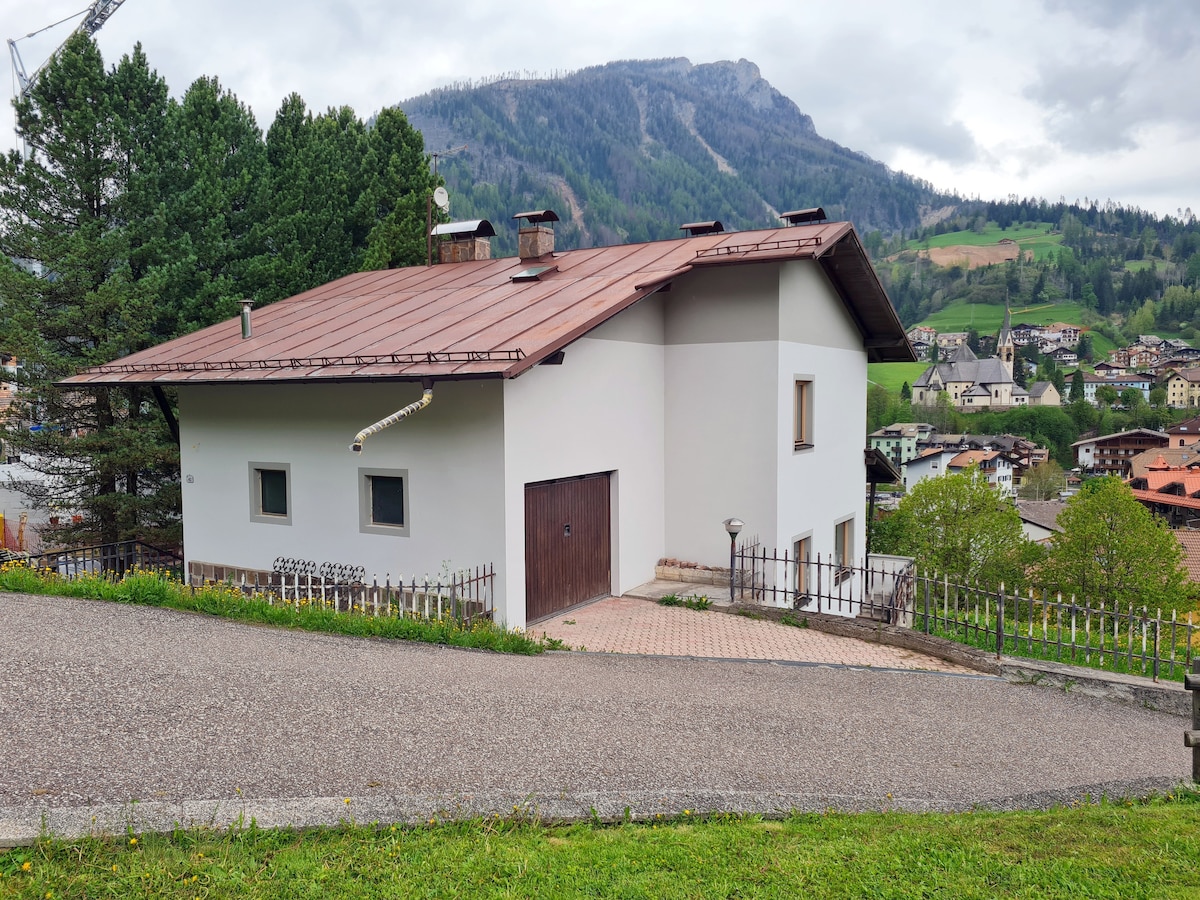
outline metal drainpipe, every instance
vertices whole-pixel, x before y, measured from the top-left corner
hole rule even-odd
[[[424,391],[421,398],[383,419],[358,432],[349,448],[352,451],[357,453],[362,451],[362,444],[366,438],[395,424],[407,417],[427,407],[432,402],[433,390],[432,381],[423,382]]]

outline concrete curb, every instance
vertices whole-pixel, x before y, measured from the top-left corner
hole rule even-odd
[[[1143,797],[1191,788],[1180,779],[1156,778],[1081,785],[1014,796],[999,796],[974,802],[961,802],[933,797],[773,791],[639,791],[563,792],[553,796],[534,794],[422,794],[362,797],[232,798],[172,802],[155,801],[65,806],[0,807],[0,849],[31,845],[44,834],[67,840],[196,829],[222,831],[254,827],[266,829],[332,827],[347,823],[412,825],[493,818],[544,823],[646,821],[690,815],[745,814],[780,819],[796,813],[840,811],[849,813],[896,811],[954,813],[978,810],[1042,809]]]
[[[896,647],[925,654],[987,674],[999,676],[1012,683],[1037,685],[1189,717],[1191,713],[1191,695],[1179,682],[1156,682],[1148,678],[1053,662],[1004,656],[997,660],[994,654],[937,637],[871,620],[850,619],[829,614],[798,611],[740,603],[711,606],[712,611],[780,622],[786,616],[822,632]]]

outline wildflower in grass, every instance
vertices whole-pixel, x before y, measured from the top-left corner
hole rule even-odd
[[[139,840],[135,837],[131,837],[128,843],[132,846],[136,846]]]
[[[28,872],[31,870],[32,866],[31,862],[26,861],[21,864],[21,870],[24,872]]]

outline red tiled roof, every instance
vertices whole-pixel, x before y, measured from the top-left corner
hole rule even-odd
[[[1154,490],[1131,489],[1134,497],[1142,501],[1181,508],[1192,509],[1200,509],[1200,498],[1158,492]]]
[[[1184,564],[1188,572],[1189,581],[1200,582],[1200,531],[1193,531],[1177,530],[1175,534],[1184,550]]]
[[[806,259],[817,260],[857,325],[872,361],[915,360],[903,328],[849,223],[830,223],[746,232],[720,233],[665,241],[559,252],[535,261],[505,258],[357,273],[252,312],[253,337],[243,340],[236,318],[65,379],[65,384],[182,383],[497,377],[514,377],[677,277],[706,267]],[[533,266],[548,264],[555,268],[529,280],[514,281],[512,276]]]

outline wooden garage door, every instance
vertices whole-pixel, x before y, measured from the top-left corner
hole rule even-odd
[[[526,553],[526,615],[529,622],[573,605],[608,594],[611,588],[610,509],[609,474],[603,473],[556,481],[527,484],[525,489]]]

